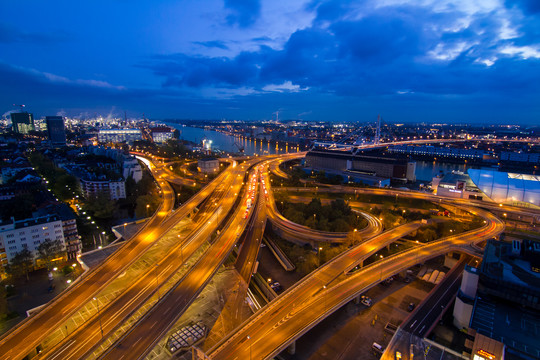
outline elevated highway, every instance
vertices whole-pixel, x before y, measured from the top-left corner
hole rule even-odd
[[[234,211],[233,215],[220,233],[197,262],[178,283],[166,294],[160,300],[129,332],[110,348],[101,358],[106,359],[139,359],[145,356],[175,322],[197,296],[223,263],[246,226],[247,220],[244,215],[247,208],[246,201],[241,201]],[[222,202],[221,206],[225,207],[227,212],[233,207],[235,198],[232,193],[240,193],[241,183],[236,183]],[[263,159],[258,159],[247,162],[252,166]],[[243,195],[243,200],[247,200],[247,192]],[[240,182],[245,177],[239,175]]]
[[[181,270],[191,256],[201,247],[203,242],[210,237],[219,225],[217,221],[223,207],[219,205],[225,197],[230,195],[232,181],[238,178],[228,173],[215,190],[209,197],[209,201],[199,211],[199,219],[193,224],[191,232],[184,238],[179,237],[176,245],[170,249],[165,258],[159,260],[150,271],[144,273],[127,289],[111,302],[102,307],[100,312],[84,323],[72,333],[51,349],[46,349],[46,353],[41,354],[41,358],[57,359],[60,357],[65,360],[85,358],[88,353],[101,342],[108,337],[157,292],[165,293],[161,289],[165,283]],[[168,220],[172,224],[176,225],[173,220]],[[170,234],[174,238],[177,234]],[[170,230],[163,234],[168,235]],[[225,215],[221,215],[222,220]]]
[[[174,193],[169,185],[163,181],[159,181],[162,191],[163,201],[154,214],[141,230],[109,257],[99,266],[86,273],[70,287],[53,300],[38,313],[26,319],[0,339],[0,353],[7,359],[20,359],[33,351],[48,335],[52,331],[56,329],[113,280],[125,271],[127,267],[135,261],[169,229],[181,219],[192,212],[217,186],[228,173],[224,173],[204,188],[170,216],[174,203]],[[148,160],[148,164],[154,176],[159,177],[159,170]]]
[[[415,264],[451,251],[458,251],[464,246],[483,241],[496,235],[504,230],[504,223],[487,211],[468,207],[467,210],[485,218],[486,224],[480,228],[469,232],[441,239],[419,247],[413,248],[383,259],[363,268],[352,275],[341,275],[338,280],[333,274],[345,271],[347,262],[340,259],[347,258],[357,261],[365,252],[361,250],[365,245],[364,243],[346,252],[317,270],[269,304],[210,350],[207,355],[212,359],[244,359],[250,357],[264,359],[273,357],[335,310],[389,276],[407,269]],[[331,285],[328,280],[336,281]]]

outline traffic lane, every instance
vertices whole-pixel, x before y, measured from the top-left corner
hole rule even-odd
[[[369,268],[347,278],[331,288],[325,294],[339,294],[340,303],[345,303],[357,294],[367,290],[365,279],[370,278],[368,286],[373,286],[383,279],[398,272],[406,269],[418,262],[443,254],[468,242],[474,242],[479,240],[479,233],[483,233],[483,237],[492,236],[500,227],[485,226],[491,228],[493,233],[486,233],[484,228],[461,236],[455,236],[449,239],[434,242],[420,248],[406,251],[396,256],[385,259],[373,264]],[[306,330],[305,326],[298,326],[295,331],[288,331],[285,325],[307,323],[309,328],[317,323],[317,318],[310,318],[306,321],[286,321],[291,313],[291,306],[282,311],[274,309],[278,306],[283,306],[283,297],[275,300],[275,306],[270,306],[244,327],[234,334],[233,338],[213,351],[212,357],[221,358],[226,352],[229,356],[234,349],[230,346],[236,347],[239,340],[249,332],[257,334],[254,330],[266,323],[266,317],[270,318],[268,323],[272,330],[281,329],[275,333],[286,333],[285,338],[289,340]],[[262,351],[264,357],[276,355],[285,345],[286,343],[275,343],[268,347],[274,349],[271,353]],[[307,292],[313,298],[316,287]],[[305,307],[305,301],[296,306]],[[349,297],[342,296],[349,291]],[[319,291],[325,288],[319,287]],[[291,304],[290,298],[287,304]],[[269,341],[264,344],[268,345]],[[279,321],[275,321],[278,317]],[[266,328],[266,332],[270,330]]]
[[[18,328],[0,343],[0,353],[17,358],[22,358],[42,341],[51,330],[57,328],[104,286],[112,280],[109,276],[121,273],[119,272],[133,260],[133,257],[137,255],[149,245],[139,239],[151,236],[157,226],[155,223],[160,221],[160,218],[156,218],[150,229],[143,232],[112,255],[108,261],[101,267],[99,267],[87,276],[82,284],[78,284],[66,293],[61,295],[63,298],[52,303],[32,318],[31,322],[23,328]],[[33,328],[27,329],[28,325]]]
[[[121,339],[119,343],[103,356],[103,359],[139,358],[145,355],[150,349],[170,327],[196,297],[224,260],[225,256],[230,252],[237,238],[236,227],[237,221],[223,236],[217,237],[223,241],[216,241],[197,264],[184,278],[178,286],[158,303],[154,306],[149,315],[142,319],[131,332]],[[165,317],[169,321],[164,321]]]
[[[156,215],[149,221],[148,226],[107,259],[103,266],[95,269],[74,286],[66,293],[61,295],[64,299],[58,300],[30,319],[31,323],[27,323],[16,329],[5,337],[0,344],[0,353],[22,358],[42,341],[51,329],[55,329],[85,303],[90,300],[93,295],[118,275],[122,270],[139,256],[158,238],[159,225],[169,213],[158,211]],[[173,201],[171,196],[167,196],[162,206],[172,208]],[[37,324],[37,328],[30,330],[25,330],[29,326],[36,327],[32,324]],[[178,215],[185,212],[179,211]],[[108,281],[100,281],[105,278]]]
[[[251,277],[257,258],[264,231],[264,224],[266,217],[264,196],[261,196],[261,191],[259,195],[259,200],[257,203],[255,214],[253,214],[252,224],[248,225],[248,231],[237,259],[236,266],[242,279],[248,284],[250,283]]]
[[[162,285],[179,270],[183,264],[177,260],[182,259],[188,259],[202,244],[191,240],[196,235],[205,240],[214,230],[214,227],[207,226],[206,218],[202,220],[202,226],[194,229],[192,233],[185,238],[181,245],[172,250],[159,264],[157,268],[150,270],[126,291],[111,303],[101,309],[99,316],[93,317],[68,338],[65,342],[72,346],[69,353],[64,355],[63,359],[77,359],[81,358],[102,340],[100,333],[100,317],[102,324],[105,339],[118,327],[118,325],[144,303],[147,299],[157,291],[157,286]],[[53,360],[64,351],[63,347],[50,354],[44,356]]]
[[[252,346],[252,357],[257,358],[265,358],[277,355],[287,344],[289,339],[296,338],[300,333],[304,333],[316,324],[319,317],[344,302],[348,302],[351,295],[366,291],[370,286],[374,286],[384,277],[398,271],[403,268],[408,268],[411,264],[403,257],[390,265],[384,264],[387,269],[379,269],[380,264],[369,271],[362,272],[362,276],[353,276],[331,288],[325,289],[320,286],[307,289],[310,294],[317,292],[317,295],[311,295],[307,301],[295,306],[289,302],[284,302],[276,309],[272,309],[270,313],[263,317],[258,318],[249,329],[244,328],[239,331],[236,339],[218,353],[209,357],[216,359],[231,359],[237,356],[240,360],[248,351],[239,344],[249,334],[256,346],[256,351]],[[433,256],[429,254],[425,256]]]
[[[174,323],[200,291],[223,262],[226,256],[232,249],[239,235],[238,229],[244,221],[242,216],[245,209],[242,205],[236,211],[233,222],[215,241],[199,261],[170,293],[154,306],[148,315],[141,320],[118,344],[105,354],[103,358],[120,359],[127,355],[131,358],[138,358],[146,353]],[[162,320],[164,315],[170,318],[168,322]],[[149,336],[149,328],[154,336]]]
[[[210,202],[207,217],[202,219],[200,223],[196,225],[193,231],[185,237],[180,245],[172,249],[164,260],[160,261],[157,268],[147,273],[110,304],[100,310],[101,317],[108,320],[103,326],[104,336],[117,327],[119,321],[129,314],[133,309],[137,307],[142,303],[155,291],[155,285],[150,288],[146,285],[155,282],[155,273],[158,272],[158,278],[163,279],[162,284],[178,270],[181,265],[176,259],[187,259],[197,250],[200,244],[192,241],[193,236],[200,234],[206,228],[206,233],[202,235],[202,238],[207,237],[214,228],[208,226],[207,220],[212,217],[212,209],[216,208],[214,202]],[[97,318],[93,317],[91,322],[87,322],[68,338],[63,341],[63,343],[77,341],[76,352],[73,347],[70,352],[69,358],[77,359],[87,351],[89,346],[93,346],[98,339],[91,339],[88,334],[95,333],[98,322]],[[53,358],[60,352],[64,350],[63,345],[53,354],[47,355]],[[80,341],[87,338],[89,339],[86,341]],[[90,339],[94,341],[90,343]]]
[[[447,307],[449,303],[455,296],[459,289],[461,276],[466,264],[470,261],[471,257],[466,256],[450,270],[441,282],[434,290],[432,294],[429,294],[425,301],[421,303],[410,320],[406,321],[402,328],[419,337],[423,337],[441,315],[442,311]]]

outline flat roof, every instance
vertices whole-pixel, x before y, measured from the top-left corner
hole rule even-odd
[[[470,327],[474,329],[479,333],[497,341],[504,343],[507,347],[507,351],[519,354],[523,353],[536,358],[540,358],[540,344],[538,341],[538,332],[540,329],[540,312],[510,304],[504,301],[500,301],[488,296],[478,297],[475,303],[473,313],[471,318]]]
[[[504,359],[504,351],[505,347],[504,344],[489,337],[483,335],[477,332],[474,342],[472,352],[473,358],[475,354],[481,356],[485,359],[491,360],[494,359]]]

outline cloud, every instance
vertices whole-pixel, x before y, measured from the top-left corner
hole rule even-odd
[[[532,39],[528,30],[516,25],[512,15],[496,4],[470,5],[464,10],[448,1],[440,3],[437,12],[428,7],[425,0],[423,6],[386,5],[376,6],[367,2],[361,6],[363,13],[360,17],[357,9],[351,10],[348,2],[331,1],[309,4],[318,14],[311,27],[295,31],[279,49],[261,45],[255,51],[245,51],[234,57],[191,56],[183,54],[156,57],[142,66],[151,69],[157,76],[162,77],[166,88],[199,90],[202,95],[217,94],[216,89],[226,89],[227,95],[250,96],[271,93],[317,92],[337,96],[361,98],[379,96],[409,98],[474,95],[479,96],[512,94],[522,91],[539,94],[536,84],[540,78],[537,39]],[[243,89],[235,93],[234,88]]]
[[[281,84],[273,84],[265,85],[262,89],[263,91],[274,92],[297,92],[302,90],[305,91],[310,89],[308,88],[302,88],[298,85],[292,84],[292,82],[290,81],[286,81]]]
[[[211,41],[197,41],[193,43],[208,48],[217,48],[225,50],[229,50],[229,47],[224,43],[226,42],[218,40],[215,40]]]
[[[57,42],[66,41],[68,38],[66,34],[62,32],[50,33],[36,33],[20,31],[20,30],[5,23],[0,23],[0,43],[53,43]]]
[[[237,25],[240,27],[244,28],[254,24],[261,14],[261,7],[260,0],[225,0],[225,8],[229,10],[230,14],[226,17],[228,25]]]

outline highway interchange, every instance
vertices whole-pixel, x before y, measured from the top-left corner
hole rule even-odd
[[[175,194],[168,182],[186,185],[190,183],[180,179],[165,166],[156,166],[148,159],[144,159],[162,189],[162,204],[141,230],[98,267],[89,272],[35,315],[29,318],[0,339],[0,353],[6,359],[21,359],[32,352],[53,331],[59,328],[79,309],[90,302],[115,279],[130,269],[131,265],[164,236],[177,236],[175,227],[181,220],[189,223],[187,234],[179,237],[177,245],[117,297],[93,315],[75,331],[42,351],[38,358],[59,359],[98,358],[109,359],[141,359],[155,346],[198,295],[231,253],[237,241],[242,240],[236,267],[247,288],[251,275],[256,269],[256,262],[265,222],[269,219],[273,224],[302,239],[328,240],[329,235],[289,222],[276,210],[269,174],[270,170],[279,176],[288,176],[279,169],[279,163],[306,155],[298,153],[279,156],[256,157],[239,162],[231,159],[227,168],[199,192],[177,209],[173,210]],[[361,242],[317,269],[271,302],[206,353],[209,358],[221,359],[272,358],[332,312],[386,278],[425,260],[453,251],[461,251],[471,244],[478,244],[501,233],[505,223],[492,213],[476,206],[486,207],[486,203],[454,200],[445,202],[484,219],[486,223],[481,228],[414,247],[370,264],[352,273],[348,272],[379,250],[422,226],[422,222],[413,222],[382,232],[380,221],[367,213],[361,214],[369,220],[368,228],[359,230]],[[355,189],[357,193],[421,198],[439,202],[440,198],[430,194],[382,189]],[[151,302],[151,308],[120,335],[113,335],[143,305]],[[492,210],[526,213],[531,211],[498,204],[487,204]],[[339,186],[324,190],[350,194],[353,189]],[[347,238],[347,233],[332,236]]]

